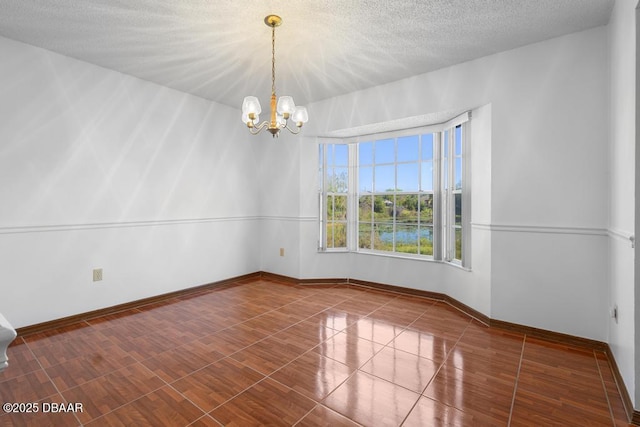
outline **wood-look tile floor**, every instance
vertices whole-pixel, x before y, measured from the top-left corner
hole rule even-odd
[[[513,426],[627,426],[623,405],[605,353],[564,346],[486,327],[443,302],[348,286],[298,286],[261,279],[252,279],[216,289],[202,291],[17,339],[9,349],[10,367],[0,374],[0,403],[38,403],[38,413],[0,413],[0,426],[248,426],[257,425],[398,426],[470,425]],[[82,412],[51,412],[52,403],[82,403]]]

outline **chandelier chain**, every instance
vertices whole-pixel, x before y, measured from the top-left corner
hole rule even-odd
[[[272,95],[275,95],[275,43],[275,26],[276,25],[272,26]]]

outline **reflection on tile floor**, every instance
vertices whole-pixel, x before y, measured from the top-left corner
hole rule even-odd
[[[378,426],[485,425],[507,426],[582,425],[626,426],[624,410],[605,353],[563,346],[522,335],[488,328],[443,302],[345,285],[294,285],[259,278],[212,290],[205,290],[17,339],[9,349],[10,367],[0,374],[0,402],[38,403],[38,413],[0,413],[0,426],[151,425],[155,426],[278,425]],[[82,403],[82,412],[51,412],[52,403]]]

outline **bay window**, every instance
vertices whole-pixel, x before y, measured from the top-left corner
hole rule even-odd
[[[467,266],[465,254],[469,244],[468,175],[465,171],[466,132],[469,115],[465,114],[443,125],[345,139],[337,143],[320,144],[319,152],[320,250],[343,250],[431,259]]]

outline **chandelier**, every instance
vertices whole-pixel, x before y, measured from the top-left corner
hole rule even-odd
[[[242,120],[247,126],[250,132],[255,135],[266,128],[271,133],[274,138],[278,136],[281,129],[286,129],[294,134],[298,134],[303,126],[308,120],[308,114],[306,108],[301,106],[296,106],[291,96],[282,96],[277,99],[275,88],[275,27],[282,25],[282,19],[276,15],[267,15],[264,20],[265,24],[272,28],[272,85],[270,107],[270,119],[259,123],[259,115],[261,112],[261,108],[258,98],[254,96],[248,96],[244,98],[242,109]],[[296,126],[296,128],[289,127],[289,118]]]

